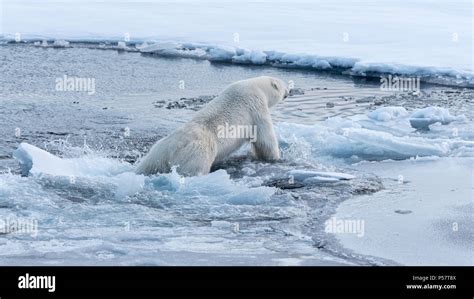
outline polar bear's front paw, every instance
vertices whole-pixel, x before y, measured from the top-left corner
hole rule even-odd
[[[278,144],[272,145],[274,144],[258,143],[253,143],[252,147],[252,151],[256,159],[266,161],[275,161],[280,159],[280,153],[279,149]]]

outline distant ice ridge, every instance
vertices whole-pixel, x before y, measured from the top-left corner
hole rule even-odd
[[[166,56],[170,56],[185,57],[242,64],[249,64],[258,65],[267,64],[281,67],[300,68],[319,70],[332,70],[338,72],[359,76],[378,76],[386,74],[393,74],[410,77],[420,77],[421,81],[460,86],[474,86],[474,73],[469,71],[457,70],[445,67],[427,67],[385,63],[367,62],[351,57],[324,56],[305,54],[294,54],[276,51],[268,51],[254,50],[236,47],[211,44],[195,43],[166,43],[158,43],[139,47],[139,51],[145,53]]]
[[[323,56],[303,53],[297,54],[271,50],[267,51],[249,49],[225,45],[197,43],[158,42],[150,45],[147,43],[141,44],[138,48],[140,52],[157,55],[168,56],[184,57],[241,64],[245,64],[260,65],[264,64],[292,68],[299,68],[319,70],[329,70],[359,76],[378,76],[386,74],[393,74],[410,77],[420,77],[421,81],[428,82],[459,86],[465,86],[474,87],[474,73],[471,71],[457,70],[449,67],[433,67],[415,66],[392,63],[386,63],[368,62],[352,57]]]
[[[300,156],[310,157],[310,159],[319,159],[324,157],[348,159],[352,161],[373,160],[400,160],[426,156],[474,156],[474,145],[472,128],[464,116],[452,116],[447,109],[432,107],[416,110],[411,115],[402,107],[383,107],[364,115],[358,115],[347,118],[333,117],[322,123],[311,125],[305,125],[285,123],[277,123],[277,129],[283,152],[283,156],[293,158]],[[417,131],[418,127],[413,125],[413,119],[423,120],[422,124],[431,125],[431,130]]]
[[[77,47],[82,47],[135,52],[166,57],[180,57],[238,64],[257,65],[268,65],[280,67],[308,69],[319,71],[331,71],[336,73],[357,76],[363,76],[378,77],[386,75],[394,75],[412,78],[419,77],[422,82],[465,87],[474,87],[474,71],[464,70],[447,67],[423,66],[408,65],[396,63],[388,63],[368,62],[354,57],[332,56],[323,56],[314,54],[298,53],[289,53],[280,51],[251,49],[222,44],[198,43],[183,43],[171,41],[158,42],[148,41],[138,41],[131,42],[104,40],[75,39],[74,41],[41,39],[43,41],[35,41],[34,45],[40,47],[62,48]]]

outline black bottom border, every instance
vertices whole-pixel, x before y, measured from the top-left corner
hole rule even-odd
[[[281,296],[292,298],[319,298],[324,297],[359,298],[474,298],[474,267],[469,267],[0,267],[0,299],[24,297],[33,298],[39,297],[62,298],[66,297],[86,298],[129,297],[133,298],[184,297],[258,297]],[[55,276],[55,292],[49,292],[47,288],[38,289],[26,288],[19,288],[20,281],[26,282],[26,277],[30,279],[38,277]],[[414,289],[413,285],[421,285],[421,289]],[[435,289],[439,284],[444,289]]]

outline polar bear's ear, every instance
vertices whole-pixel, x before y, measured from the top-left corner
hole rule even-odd
[[[279,88],[277,83],[273,80],[271,82],[272,87],[276,89],[278,92],[279,90]]]

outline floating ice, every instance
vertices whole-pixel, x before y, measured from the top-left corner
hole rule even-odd
[[[243,191],[231,196],[228,200],[228,202],[233,204],[240,205],[254,205],[263,204],[269,201],[271,196],[275,193],[276,189],[271,187],[258,187],[247,190]]]
[[[454,121],[462,121],[466,120],[465,115],[455,116],[451,115],[448,109],[443,108],[439,107],[428,107],[416,110],[411,114],[410,119],[410,123],[413,128],[424,130],[429,130],[429,125],[440,122],[442,125],[446,125]]]
[[[347,118],[333,117],[320,124],[309,125],[282,123],[275,125],[281,143],[284,148],[283,151],[297,152],[311,159],[319,159],[323,157],[331,157],[358,160],[382,160],[391,159],[395,160],[408,159],[412,157],[433,156],[443,157],[448,156],[472,156],[474,149],[474,141],[456,138],[449,129],[445,136],[435,135],[425,136],[417,134],[409,125],[408,113],[401,107],[387,107],[388,109],[379,109],[369,113],[368,117],[359,115]],[[431,107],[415,112],[412,116],[426,116],[429,121],[442,121],[446,123],[451,121],[464,119],[464,116],[451,116],[448,111],[435,107]],[[390,126],[385,125],[385,121],[393,121]],[[464,131],[461,126],[459,131]],[[302,154],[300,150],[306,151]],[[464,137],[469,138],[468,134]]]
[[[114,175],[128,171],[134,170],[131,165],[127,163],[123,163],[116,160],[96,156],[88,157],[62,159],[34,146],[26,143],[21,143],[18,148],[13,152],[13,157],[18,160],[22,170],[22,175],[36,174],[40,173],[61,176],[107,176]]]
[[[82,182],[89,182],[92,177],[98,184],[102,184],[102,188],[112,188],[116,198],[122,199],[145,189],[168,193],[181,197],[196,196],[213,198],[221,202],[227,202],[231,204],[247,204],[252,205],[264,203],[275,193],[276,189],[272,187],[260,186],[250,188],[244,184],[234,182],[225,170],[218,170],[207,175],[194,177],[184,177],[178,174],[174,167],[171,173],[146,177],[142,175],[138,175],[133,172],[133,166],[127,163],[112,159],[93,156],[85,156],[78,158],[60,158],[32,145],[22,142],[13,155],[19,162],[24,176],[30,175],[43,176],[47,175],[58,178],[63,183],[61,178],[65,176],[71,178],[70,184],[79,188]]]
[[[167,192],[172,192],[176,195],[181,197],[194,196],[206,197],[210,200],[212,199],[222,203],[225,202],[232,204],[240,205],[245,204],[250,205],[261,204],[269,200],[271,196],[275,193],[276,189],[272,187],[261,186],[250,188],[240,183],[233,181],[225,170],[221,169],[204,176],[188,177],[183,177],[178,174],[174,168],[171,173],[151,177],[146,180],[146,185],[156,190]]]
[[[309,178],[315,182],[319,180],[323,182],[324,181],[330,181],[349,180],[355,178],[353,175],[343,173],[331,172],[325,172],[306,170],[292,170],[287,172],[287,176],[292,177],[296,180],[302,181],[306,182]]]
[[[408,113],[405,108],[401,107],[384,107],[377,109],[369,113],[368,117],[374,120],[381,121],[387,121],[398,118],[408,116]]]

